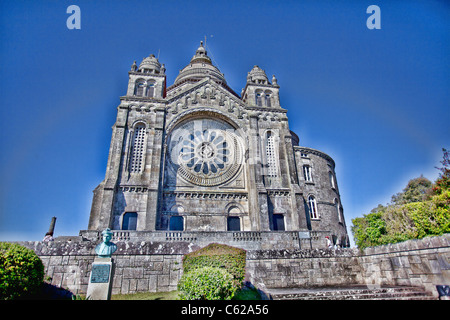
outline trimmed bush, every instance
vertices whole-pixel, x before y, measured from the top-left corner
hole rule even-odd
[[[187,254],[183,257],[183,272],[188,273],[195,269],[205,267],[224,268],[233,278],[234,285],[238,288],[240,288],[244,280],[245,275],[246,251],[242,249],[215,243],[213,243],[205,247],[194,252]]]
[[[180,300],[230,300],[234,295],[238,288],[234,284],[233,277],[225,269],[213,267],[202,267],[183,274],[178,285],[178,289],[180,292]]]
[[[44,275],[44,267],[40,258],[36,255],[34,251],[17,244],[4,242],[0,242],[0,299],[7,300],[21,298],[25,298],[29,295],[38,293],[43,283]]]
[[[183,275],[178,284],[178,289],[180,292],[180,298],[184,300],[229,300],[242,286],[245,275],[246,251],[242,249],[220,244],[213,243],[201,249],[186,255],[183,258]]]

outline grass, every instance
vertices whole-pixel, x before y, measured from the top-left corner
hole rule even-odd
[[[111,296],[111,300],[178,300],[178,291],[171,291],[167,292],[145,292],[130,294],[117,294]],[[245,287],[237,292],[233,299],[234,300],[262,300],[257,290]]]
[[[111,300],[178,300],[178,291],[170,291],[168,292],[143,292],[131,294],[119,294],[113,295],[111,296]]]

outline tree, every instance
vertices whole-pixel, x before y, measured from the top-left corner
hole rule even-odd
[[[449,152],[447,149],[443,148],[442,150],[444,154],[443,155],[443,159],[440,163],[444,166],[440,168],[438,167],[434,167],[440,171],[440,174],[433,187],[433,191],[438,195],[442,194],[445,190],[450,190],[450,157]]]
[[[391,203],[385,206],[380,204],[369,213],[361,218],[352,219],[353,224],[352,229],[357,246],[361,249],[366,247],[398,242],[410,239],[420,239],[427,236],[440,235],[450,232],[450,162],[449,151],[443,149],[444,155],[441,163],[444,167],[436,168],[440,171],[440,175],[434,184],[422,176],[409,181],[406,187],[400,192],[392,196]]]
[[[391,203],[397,205],[402,205],[407,203],[416,202],[420,202],[430,200],[433,192],[432,187],[432,182],[426,178],[421,175],[420,177],[410,180],[407,185],[403,190],[403,192],[398,193],[391,197]]]

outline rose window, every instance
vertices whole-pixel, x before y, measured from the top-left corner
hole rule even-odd
[[[242,161],[242,153],[238,138],[232,127],[227,124],[220,121],[209,119],[203,120],[193,120],[175,129],[172,134],[169,146],[170,157],[170,161],[178,176],[192,183],[199,185],[217,185],[223,183],[233,177],[239,169]]]

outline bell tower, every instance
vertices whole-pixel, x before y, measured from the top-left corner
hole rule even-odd
[[[119,98],[121,102],[117,109],[117,117],[113,129],[105,178],[95,190],[93,200],[88,228],[99,230],[107,228],[115,229],[154,230],[155,221],[151,219],[156,213],[160,171],[161,149],[164,123],[166,83],[165,68],[153,54],[143,59],[139,66],[134,62],[128,74],[129,80],[126,95]]]
[[[242,91],[242,98],[245,103],[250,106],[259,107],[266,107],[271,108],[276,107],[280,108],[279,93],[279,85],[277,84],[277,80],[274,75],[272,78],[272,83],[270,83],[264,70],[262,70],[259,66],[255,65],[252,70],[248,73],[247,78],[247,82],[245,87]]]
[[[129,80],[127,92],[127,96],[132,96],[139,97],[160,99],[165,97],[166,81],[165,70],[165,66],[160,64],[157,58],[152,54],[148,57],[144,58],[138,68],[135,60],[129,73]]]

